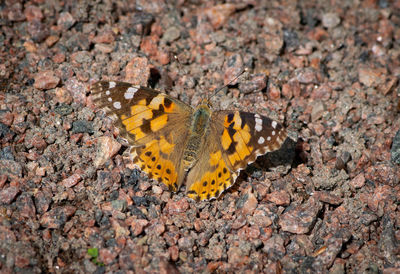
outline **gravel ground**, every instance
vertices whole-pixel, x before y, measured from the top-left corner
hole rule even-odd
[[[400,0],[332,1],[233,1],[228,3],[209,1],[88,1],[4,0],[0,6],[0,273],[76,272],[85,273],[209,272],[324,273],[400,273],[400,118],[399,87],[400,65]],[[250,70],[212,99],[216,109],[238,109],[266,115],[283,122],[290,135],[280,151],[266,155],[243,171],[235,185],[215,201],[195,202],[185,197],[184,189],[173,194],[134,168],[126,153],[128,149],[110,120],[94,107],[90,94],[90,86],[98,80],[122,80],[159,89],[194,105],[235,76],[244,66]]]

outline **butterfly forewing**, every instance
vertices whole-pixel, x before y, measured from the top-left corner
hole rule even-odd
[[[93,100],[97,106],[104,109],[108,115],[112,117],[120,130],[122,137],[126,138],[132,147],[131,152],[135,163],[152,178],[164,183],[172,190],[176,191],[182,183],[184,176],[184,172],[181,166],[181,159],[184,147],[177,146],[177,144],[184,144],[187,136],[187,125],[191,116],[192,108],[184,103],[169,96],[151,89],[132,85],[128,83],[108,81],[101,81],[94,84],[92,88]]]
[[[267,117],[258,114],[236,111],[218,111],[213,118],[220,124],[223,124],[222,134],[220,139],[222,148],[225,153],[225,158],[233,170],[240,170],[245,168],[250,163],[254,162],[258,156],[263,155],[269,152],[279,149],[287,137],[287,132],[281,124]]]

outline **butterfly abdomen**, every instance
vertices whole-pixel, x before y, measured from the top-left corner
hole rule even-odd
[[[185,171],[188,171],[194,164],[197,160],[199,155],[198,155],[201,150],[201,147],[209,130],[209,126],[211,114],[210,108],[206,105],[201,104],[196,109],[193,113],[189,130],[189,134],[187,144],[183,156],[183,160],[185,168]]]

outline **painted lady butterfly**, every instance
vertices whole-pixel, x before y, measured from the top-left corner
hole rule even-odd
[[[177,191],[186,178],[187,185],[186,190],[189,197],[195,200],[205,200],[216,198],[225,190],[233,185],[241,169],[245,168],[248,164],[254,162],[258,156],[279,149],[287,136],[286,130],[279,123],[259,114],[227,110],[213,111],[209,102],[204,100],[198,107],[194,108],[168,95],[146,87],[136,86],[123,82],[101,81],[94,84],[92,88],[93,98],[96,106],[103,108],[116,121],[122,135],[132,146],[131,153],[135,164],[152,178],[167,185],[171,191]]]

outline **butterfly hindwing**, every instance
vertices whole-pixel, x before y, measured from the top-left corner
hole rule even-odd
[[[184,176],[184,172],[181,166],[181,159],[184,147],[177,147],[176,144],[184,143],[184,141],[187,137],[187,125],[192,113],[193,109],[189,106],[178,100],[167,95],[148,88],[137,86],[122,82],[106,81],[101,81],[94,84],[92,91],[94,101],[97,107],[105,109],[107,115],[111,116],[115,120],[123,138],[127,139],[132,147],[131,151],[135,163],[152,178],[164,183],[172,190],[176,191],[182,183]],[[174,125],[173,128],[166,125]]]
[[[232,186],[238,175],[238,173],[230,168],[224,158],[224,153],[219,142],[219,137],[217,128],[210,124],[210,131],[207,138],[204,142],[200,151],[199,157],[197,162],[189,172],[187,178],[187,195],[194,200],[207,200],[217,198],[220,194],[231,186]]]

